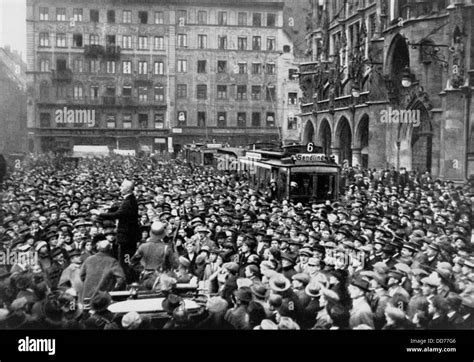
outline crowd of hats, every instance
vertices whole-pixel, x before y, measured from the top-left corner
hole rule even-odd
[[[264,191],[253,191],[242,177],[209,169],[189,168],[179,160],[163,162],[153,158],[128,158],[117,156],[112,158],[83,160],[77,165],[45,154],[27,161],[25,169],[12,172],[5,181],[2,197],[2,223],[0,229],[0,251],[14,250],[24,252],[38,251],[46,247],[52,258],[61,256],[67,259],[85,252],[74,244],[100,241],[95,235],[105,236],[115,232],[114,222],[99,220],[93,211],[112,207],[121,201],[119,186],[123,179],[133,180],[139,207],[141,227],[145,235],[154,219],[170,222],[186,231],[185,241],[191,241],[199,234],[212,241],[211,247],[205,247],[202,251],[221,255],[225,261],[224,267],[232,274],[242,274],[242,267],[253,266],[253,273],[268,276],[265,286],[242,282],[235,297],[246,302],[255,297],[268,297],[268,290],[280,293],[288,289],[294,280],[302,284],[307,295],[312,298],[324,295],[329,299],[342,299],[328,287],[331,274],[343,269],[348,275],[348,283],[369,293],[373,280],[387,290],[390,282],[416,278],[420,284],[446,290],[445,299],[449,296],[468,309],[473,307],[473,271],[474,263],[471,236],[473,185],[468,183],[462,185],[410,175],[410,180],[402,185],[392,173],[386,173],[376,182],[371,172],[357,169],[346,178],[347,186],[339,201],[303,204],[269,199]],[[244,265],[239,262],[243,244],[251,252]],[[10,268],[2,266],[0,278],[12,277]],[[190,268],[190,261],[183,254],[179,260],[181,265]],[[284,272],[293,268],[302,267],[295,275]],[[389,308],[388,313],[397,320],[397,312]],[[137,317],[131,315],[127,325],[133,324]],[[410,298],[414,291],[413,283],[407,293]],[[316,272],[308,271],[307,265],[316,267]],[[217,303],[210,308],[221,309],[222,303]],[[284,329],[295,329],[289,321]],[[65,241],[58,246],[58,237]],[[268,321],[262,328],[271,326]]]

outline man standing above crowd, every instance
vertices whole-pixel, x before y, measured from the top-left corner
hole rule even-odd
[[[119,209],[114,212],[103,213],[98,216],[103,219],[118,219],[117,235],[118,251],[118,259],[125,273],[126,277],[127,283],[133,283],[136,279],[135,274],[129,263],[131,258],[135,253],[137,248],[137,243],[140,239],[140,234],[138,210],[138,206],[137,201],[133,193],[134,189],[134,183],[129,180],[124,180],[121,185],[120,190],[123,197],[123,201]]]

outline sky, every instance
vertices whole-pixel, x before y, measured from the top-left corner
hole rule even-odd
[[[0,47],[4,47],[6,45],[10,45],[12,49],[21,52],[24,60],[26,60],[26,0],[0,0]]]

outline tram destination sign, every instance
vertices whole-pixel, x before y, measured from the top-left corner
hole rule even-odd
[[[305,153],[300,153],[292,156],[293,161],[298,162],[316,162],[327,161],[327,157],[325,154]]]

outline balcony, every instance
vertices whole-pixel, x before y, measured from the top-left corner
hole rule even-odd
[[[119,60],[120,59],[121,51],[121,47],[119,46],[111,45],[107,45],[105,49],[105,53],[104,57],[106,60],[115,61]]]
[[[105,52],[105,50],[103,46],[99,45],[86,45],[84,48],[84,56],[87,58],[95,59],[99,59],[100,57],[104,56]]]
[[[68,68],[64,69],[58,70],[52,70],[51,73],[51,78],[53,82],[60,83],[68,83],[72,82],[73,76],[72,70]]]
[[[145,87],[152,86],[153,84],[152,76],[148,74],[139,74],[135,76],[134,82],[134,86],[137,87]]]

